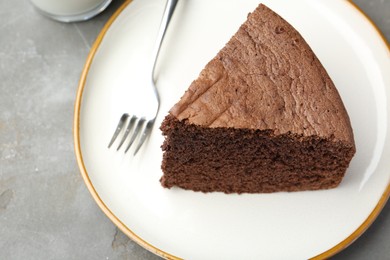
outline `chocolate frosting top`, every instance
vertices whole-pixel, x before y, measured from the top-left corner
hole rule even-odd
[[[262,4],[249,15],[247,20],[219,53],[208,63],[177,104],[170,110],[171,114],[181,120],[186,120],[192,124],[211,127],[226,127],[271,130],[276,134],[296,134],[300,136],[318,136],[348,143],[354,146],[353,134],[349,118],[338,92],[329,76],[311,49],[299,33],[288,23],[273,11]]]

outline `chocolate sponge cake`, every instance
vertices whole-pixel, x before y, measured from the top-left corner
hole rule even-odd
[[[208,192],[217,191],[228,193],[263,193],[283,191],[296,191],[334,188],[340,183],[355,152],[353,134],[348,114],[332,81],[316,56],[300,34],[288,23],[273,11],[261,4],[250,14],[245,22],[225,46],[205,67],[180,100],[170,111],[162,123],[161,128],[165,140],[162,148],[164,152],[162,165],[163,175],[160,181],[164,187],[170,188],[175,186],[196,191]]]

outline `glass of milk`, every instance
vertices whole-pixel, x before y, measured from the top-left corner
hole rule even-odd
[[[63,22],[72,22],[88,20],[104,10],[111,2],[113,0],[31,0],[32,3],[36,8],[39,12],[55,20]]]

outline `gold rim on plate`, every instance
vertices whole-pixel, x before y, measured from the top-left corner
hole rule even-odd
[[[87,76],[94,57],[105,35],[115,20],[132,1],[133,0],[126,0],[110,18],[99,34],[90,51],[80,78],[75,104],[74,109],[74,118],[73,127],[74,145],[77,162],[84,181],[93,198],[103,212],[121,231],[138,244],[147,250],[166,259],[181,259],[162,250],[152,245],[140,237],[131,230],[117,217],[113,213],[102,200],[95,189],[89,177],[84,163],[80,145],[80,135],[79,128],[81,101]],[[385,205],[390,196],[390,182],[374,209],[366,219],[353,233],[333,247],[310,259],[322,259],[329,258],[347,247],[355,241],[358,237],[364,233],[377,217]],[[370,18],[365,14],[363,10],[350,0],[345,0],[355,9],[361,14],[364,19],[368,21],[377,32],[380,37],[386,45],[390,52],[390,44],[386,39],[380,30]]]

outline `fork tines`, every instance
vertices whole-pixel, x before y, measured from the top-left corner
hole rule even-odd
[[[110,148],[123,130],[125,130],[122,136],[119,144],[116,150],[119,150],[125,142],[129,135],[130,139],[124,152],[127,153],[127,152],[139,135],[139,139],[138,144],[135,150],[134,155],[136,154],[142,145],[146,138],[148,133],[153,125],[153,121],[148,121],[143,117],[139,118],[134,115],[130,116],[129,114],[123,114],[119,121],[114,134],[108,146]]]

